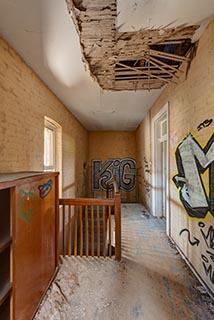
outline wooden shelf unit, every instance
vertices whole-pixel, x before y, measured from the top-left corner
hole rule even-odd
[[[20,173],[0,174],[0,320],[31,320],[56,273],[58,268],[58,173],[30,172],[18,172]]]
[[[0,307],[0,320],[9,320],[10,318],[10,300],[11,299],[7,298]]]
[[[8,188],[0,190],[0,320],[10,320],[10,295],[12,287],[11,282],[11,242],[12,244],[11,237],[11,219],[10,196],[10,190],[11,189]]]

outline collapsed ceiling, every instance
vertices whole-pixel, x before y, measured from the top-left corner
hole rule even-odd
[[[117,12],[117,0],[66,0],[69,12],[71,13],[79,35],[84,60],[87,64],[92,76],[95,77],[101,88],[108,90],[143,90],[158,89],[170,82],[176,82],[179,77],[179,74],[183,72],[180,67],[184,61],[187,66],[191,59],[191,54],[193,51],[194,45],[191,40],[198,27],[197,25],[189,26],[183,25],[172,28],[169,25],[158,28],[144,29],[132,32],[119,32],[121,26],[116,26]]]

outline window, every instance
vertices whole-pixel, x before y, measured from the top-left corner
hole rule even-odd
[[[56,129],[50,122],[46,120],[45,122],[44,133],[44,170],[47,171],[55,171],[56,169]]]
[[[62,127],[55,121],[45,116],[44,119],[44,171],[56,171],[60,173],[59,178],[59,193],[61,196],[62,186]]]

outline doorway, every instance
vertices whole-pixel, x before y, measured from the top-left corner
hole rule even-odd
[[[169,198],[168,171],[168,102],[155,116],[152,120],[152,157],[153,161],[152,170],[152,214],[157,217],[162,218],[166,220],[166,231],[169,236]]]

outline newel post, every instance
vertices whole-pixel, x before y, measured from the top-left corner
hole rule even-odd
[[[121,197],[120,193],[115,193],[115,259],[117,260],[121,260]]]

